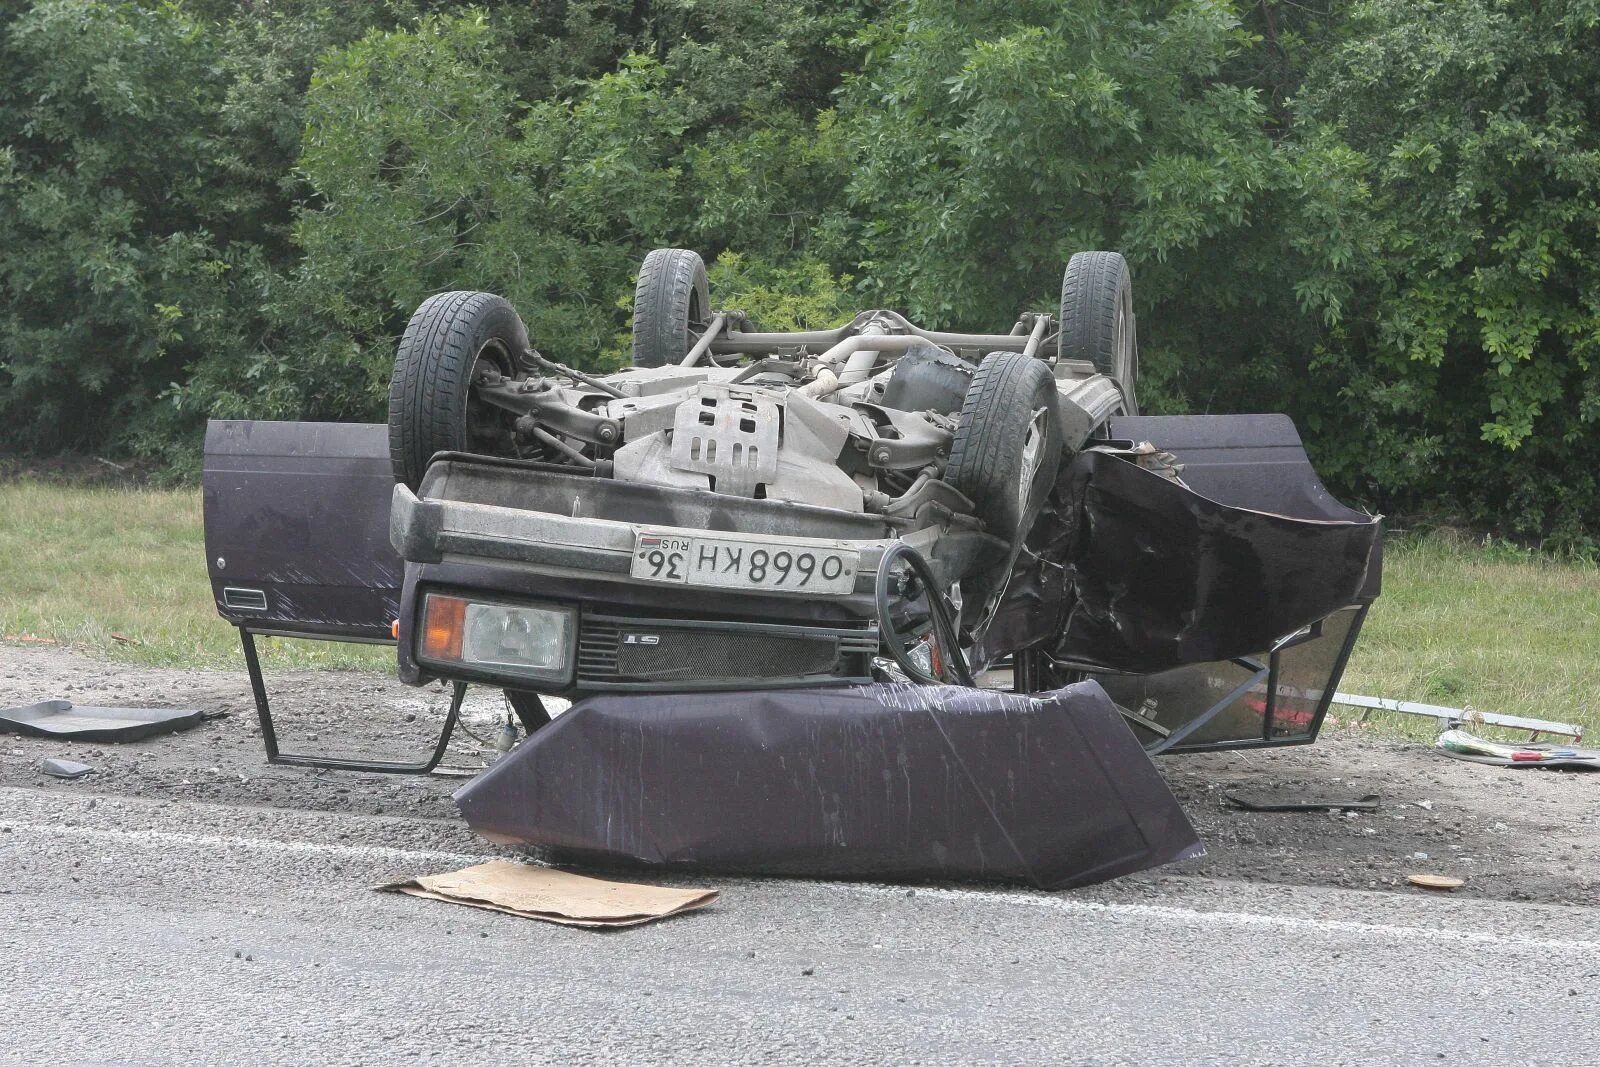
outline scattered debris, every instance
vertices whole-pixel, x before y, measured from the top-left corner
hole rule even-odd
[[[203,712],[190,709],[79,707],[66,700],[47,700],[30,705],[0,709],[0,733],[13,732],[25,735],[52,737],[74,740],[115,742],[137,740],[159,734],[188,729],[202,721]]]
[[[1465,884],[1465,879],[1453,876],[1422,873],[1415,873],[1407,875],[1407,880],[1410,884],[1429,889],[1448,891],[1461,887]]]
[[[1331,703],[1365,709],[1359,721],[1365,722],[1368,712],[1378,710],[1436,718],[1441,729],[1453,729],[1464,723],[1479,723],[1504,728],[1530,731],[1530,741],[1540,734],[1553,734],[1581,740],[1584,731],[1581,725],[1482,711],[1469,707],[1457,708],[1414,702],[1364,696],[1335,692]]]
[[[7,641],[30,644],[58,645],[62,643],[52,638],[43,637],[30,633],[20,633],[3,635],[3,639]]]
[[[1256,812],[1370,811],[1378,808],[1380,798],[1379,794],[1367,794],[1357,799],[1325,798],[1292,798],[1288,796],[1248,796],[1236,793],[1226,793],[1225,798],[1242,810]]]
[[[142,642],[137,639],[115,632],[111,632],[107,634],[111,639],[120,643],[135,646],[141,646]]]
[[[54,758],[47,758],[41,764],[40,769],[44,774],[54,777],[70,780],[80,778],[90,773],[92,769],[90,766],[72,761]]]
[[[1434,746],[1444,754],[1453,758],[1495,766],[1518,767],[1541,766],[1546,767],[1600,770],[1600,750],[1558,746],[1547,743],[1508,744],[1485,740],[1458,728],[1441,733]]]
[[[399,893],[460,904],[559,924],[591,928],[617,928],[637,925],[708,906],[720,898],[719,890],[698,888],[682,889],[606,881],[562,870],[494,860],[449,873],[408,878],[374,887],[379,891]]]

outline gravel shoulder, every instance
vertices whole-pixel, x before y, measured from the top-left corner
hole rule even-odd
[[[1312,747],[1172,757],[1157,762],[1207,845],[1208,856],[1122,881],[1120,892],[1202,878],[1298,887],[1336,887],[1420,894],[1404,881],[1411,872],[1447,873],[1468,879],[1456,897],[1591,906],[1600,901],[1600,775],[1495,768],[1449,760],[1426,747],[1333,731]],[[0,645],[0,705],[64,698],[80,704],[185,707],[227,713],[188,732],[119,745],[78,743],[0,735],[0,785],[90,796],[196,801],[238,807],[413,818],[454,824],[453,837],[472,839],[459,825],[450,796],[460,777],[367,775],[266,765],[248,683],[243,671],[185,671],[113,665],[67,649]],[[415,758],[432,746],[449,694],[408,688],[383,675],[342,672],[289,672],[270,677],[285,749],[325,748],[351,756]],[[1374,813],[1247,813],[1233,810],[1223,795],[1233,789],[1346,797],[1380,794],[1382,806]],[[481,736],[490,737],[505,712],[497,692],[471,694],[464,718]],[[49,756],[90,764],[95,773],[74,783],[47,778],[37,768]],[[491,755],[459,732],[444,763],[475,770]],[[412,845],[399,833],[385,844],[404,849]]]

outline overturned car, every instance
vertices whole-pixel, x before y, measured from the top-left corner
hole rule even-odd
[[[743,312],[712,309],[701,258],[686,249],[657,249],[644,260],[636,292],[632,368],[595,377],[538,352],[511,304],[486,292],[440,293],[415,311],[398,348],[387,427],[216,421],[207,436],[207,545],[219,611],[240,629],[272,758],[329,763],[278,752],[252,636],[261,633],[396,642],[402,681],[467,683],[501,688],[531,739],[457,796],[472,823],[491,835],[609,857],[809,873],[995,875],[1061,886],[1176,857],[1194,841],[1143,753],[1313,741],[1379,579],[1380,523],[1326,494],[1285,416],[1140,417],[1137,406],[1138,355],[1129,268],[1116,252],[1080,252],[1066,265],[1058,314],[1024,313],[1005,334],[926,331],[892,310],[866,310],[838,329],[763,333]],[[1017,825],[1068,805],[1082,815],[1052,815],[1068,832],[1039,845],[1056,858],[1117,837],[1113,856],[1063,865],[1019,849]],[[916,753],[960,777],[962,800],[911,832],[912,796],[956,796],[918,770]],[[745,835],[707,826],[735,810],[755,824]],[[552,725],[542,697],[580,702]],[[900,800],[873,799],[891,776],[908,782]],[[1114,817],[1088,797],[1121,794]]]

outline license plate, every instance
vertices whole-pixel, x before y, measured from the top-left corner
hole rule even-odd
[[[853,592],[860,559],[858,551],[749,538],[669,535],[645,531],[638,534],[631,569],[633,578],[696,586],[821,594],[843,594]]]

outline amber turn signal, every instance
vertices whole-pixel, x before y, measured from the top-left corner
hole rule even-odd
[[[437,594],[429,594],[426,599],[422,648],[422,654],[429,659],[445,661],[460,661],[467,601],[461,599]]]

